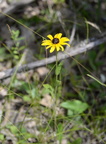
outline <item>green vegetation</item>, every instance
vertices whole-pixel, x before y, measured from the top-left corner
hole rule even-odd
[[[73,48],[75,44],[80,42],[86,39],[89,43],[89,38],[97,36],[101,31],[105,30],[105,24],[101,24],[100,17],[101,10],[104,16],[106,13],[100,6],[104,4],[106,5],[106,2],[95,2],[94,6],[89,0],[81,2],[79,7],[76,2],[72,2],[75,16],[74,18],[72,17],[70,7],[64,0],[58,1],[54,0],[50,3],[42,4],[42,11],[38,15],[27,17],[28,13],[16,18],[10,19],[15,15],[7,16],[11,22],[7,21],[8,25],[8,29],[10,36],[8,41],[13,43],[9,46],[2,34],[0,39],[1,43],[0,48],[0,72],[10,68],[16,67],[14,74],[9,78],[3,80],[0,84],[0,97],[1,95],[0,104],[0,143],[6,144],[8,142],[15,144],[83,144],[87,143],[91,144],[95,143],[100,144],[106,144],[106,135],[105,137],[106,129],[106,84],[106,80],[105,71],[106,73],[105,63],[106,59],[105,54],[106,53],[105,44],[103,44],[82,54],[77,54],[74,58],[70,56],[70,58],[58,61],[57,51],[50,55],[49,50],[46,50],[41,45],[43,39],[49,34],[63,33],[64,36],[70,37],[74,22],[77,28],[76,31],[75,36],[70,48]],[[21,65],[43,59],[51,56],[56,55],[56,62],[28,71],[25,70],[20,73],[16,72]],[[65,14],[63,16],[55,13],[59,11]],[[93,13],[92,9],[98,12]],[[93,25],[94,23],[100,26]],[[66,14],[68,10],[70,13]],[[63,51],[63,53],[67,54]]]

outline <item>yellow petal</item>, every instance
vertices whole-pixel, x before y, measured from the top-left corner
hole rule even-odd
[[[42,46],[48,45],[51,45],[52,44],[50,40],[46,40],[42,41],[42,45],[41,43]]]
[[[60,46],[62,51],[64,51],[64,47],[62,46]]]
[[[70,48],[70,44],[66,43],[66,46],[67,44]]]
[[[60,40],[60,42],[70,41],[71,40],[66,37],[62,37]]]
[[[50,45],[46,43],[45,43],[40,44],[43,46]]]
[[[47,37],[51,40],[53,40],[53,36],[49,34]]]
[[[51,46],[50,45],[45,48],[47,49],[51,47]]]
[[[66,43],[62,43],[62,45],[68,45],[70,48],[70,44]]]
[[[55,35],[54,38],[56,38],[60,39],[62,35],[62,33],[59,33]]]
[[[60,49],[60,45],[56,45],[56,50],[59,51]]]
[[[50,54],[51,53],[55,50],[55,46],[52,46],[50,50]]]

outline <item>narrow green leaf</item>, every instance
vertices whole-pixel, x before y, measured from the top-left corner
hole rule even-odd
[[[61,73],[61,68],[62,70],[63,63],[62,62],[58,64],[55,71],[55,74],[58,75]]]
[[[79,100],[71,100],[73,101],[68,101],[61,103],[61,106],[67,109],[71,110],[76,113],[82,113],[83,112],[89,107],[87,103],[82,102]]]
[[[101,82],[97,79],[89,74],[86,75],[93,79],[97,82],[103,86],[105,86],[106,88],[106,84],[105,84]]]

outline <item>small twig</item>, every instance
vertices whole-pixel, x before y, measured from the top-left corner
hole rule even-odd
[[[76,22],[73,26],[70,38],[70,40],[69,44],[71,44],[73,42],[76,30]]]
[[[80,43],[74,47],[70,48],[68,52],[67,51],[68,55],[60,52],[59,54],[58,52],[58,60],[62,60],[72,56],[74,56],[81,53],[85,52],[101,44],[106,42],[106,33],[101,34],[98,38],[93,38],[86,43],[86,41],[84,41]],[[17,68],[17,73],[18,73],[30,70],[36,68],[41,67],[48,64],[52,63],[56,61],[56,56],[54,56],[41,60],[27,64],[23,65],[18,67],[18,70],[17,67],[12,68],[4,71],[0,72],[0,80],[2,80],[9,77],[13,75]],[[67,47],[66,48],[67,50]]]

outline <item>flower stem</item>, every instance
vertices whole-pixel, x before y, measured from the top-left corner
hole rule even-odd
[[[57,85],[58,75],[56,73],[56,82],[55,93],[56,98],[57,96]],[[57,71],[58,64],[57,51],[56,52],[56,69]]]
[[[54,100],[55,104],[54,109],[54,127],[56,132],[57,123],[56,116],[56,115],[57,109],[56,111],[57,105],[57,100],[58,102],[57,94],[58,96],[57,89],[57,84],[58,76],[55,71],[56,77],[55,90]],[[57,52],[56,50],[56,71],[58,66]]]

